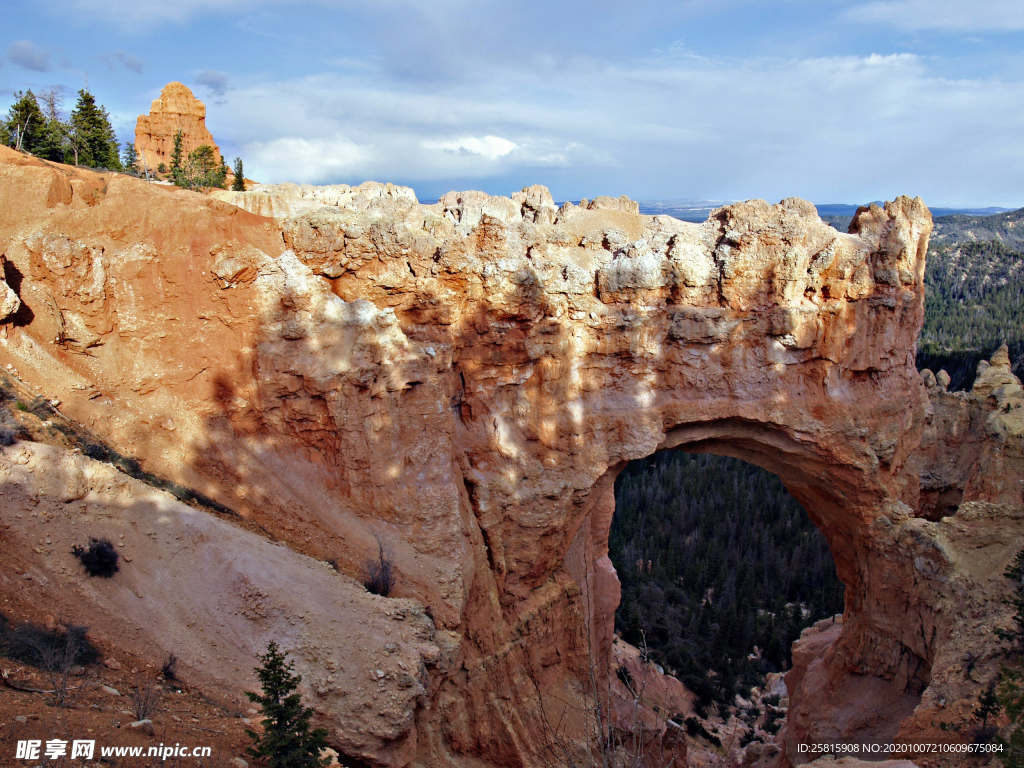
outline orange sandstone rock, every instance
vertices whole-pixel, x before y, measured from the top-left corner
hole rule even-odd
[[[135,139],[136,150],[150,172],[155,171],[161,162],[170,167],[176,132],[180,130],[183,136],[183,154],[185,155],[203,145],[212,147],[218,163],[221,157],[219,149],[205,123],[206,108],[202,101],[196,98],[188,87],[178,82],[171,82],[164,87],[159,98],[153,100],[149,115],[140,115],[137,120]]]
[[[301,553],[334,559],[350,581],[385,535],[399,575],[397,597],[426,607],[414,627],[396,614],[379,626],[422,644],[420,668],[412,650],[389,668],[387,645],[342,663],[327,631],[302,634],[298,668],[311,680],[337,676],[315,704],[338,752],[371,766],[544,766],[551,763],[551,723],[565,723],[569,742],[584,739],[588,686],[607,687],[618,585],[606,552],[615,477],[628,461],[665,449],[717,453],[746,459],[778,474],[827,537],[847,590],[844,620],[802,648],[780,760],[799,763],[791,745],[835,736],[913,738],[954,713],[968,713],[998,666],[996,627],[1007,621],[1005,566],[1024,542],[1024,393],[999,354],[972,393],[953,393],[914,369],[914,347],[923,318],[924,262],[932,218],[921,200],[905,198],[859,211],[848,234],[827,227],[804,200],[750,201],[716,210],[702,225],[638,214],[629,202],[612,198],[555,208],[546,190],[534,187],[507,199],[464,191],[421,206],[409,190],[381,185],[315,190],[264,187],[223,201],[130,178],[49,166],[0,148],[0,252],[21,275],[19,322],[3,325],[0,363],[145,469],[200,491]],[[338,621],[371,620],[366,604],[339,591]],[[90,624],[124,610],[99,591],[87,597]],[[264,590],[260,611],[271,617],[287,608],[287,590]],[[196,675],[218,678],[217,658],[195,653]],[[203,647],[199,631],[182,624],[177,642]],[[879,701],[892,701],[896,723],[881,724]],[[159,571],[135,570],[140,595]],[[239,628],[231,624],[215,642],[238,642]],[[57,584],[59,560],[39,569]],[[218,674],[237,695],[243,680]],[[60,328],[80,346],[55,344]],[[154,663],[169,650],[150,640]],[[247,588],[239,577],[223,600]],[[198,558],[190,543],[176,557]]]

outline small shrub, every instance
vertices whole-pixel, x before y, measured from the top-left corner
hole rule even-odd
[[[107,460],[109,456],[109,452],[104,446],[97,444],[87,444],[84,450],[85,455],[90,458],[98,461]]]
[[[363,583],[365,588],[371,593],[385,597],[389,597],[396,583],[396,574],[390,551],[385,545],[382,534],[374,534],[378,545],[378,557],[368,560],[364,566],[364,576]]]
[[[106,578],[112,577],[119,569],[118,561],[119,557],[117,552],[112,543],[106,539],[98,539],[92,538],[88,549],[76,545],[71,552],[80,560],[89,576],[96,576]]]
[[[150,719],[152,715],[158,711],[162,700],[162,695],[158,688],[151,687],[135,687],[130,694],[130,700],[133,713],[137,720],[143,720]]]
[[[690,736],[695,738],[698,737],[702,738],[720,748],[721,744],[720,738],[710,733],[699,719],[695,717],[688,717],[684,722],[686,733]]]
[[[137,459],[131,458],[125,458],[121,465],[126,473],[134,477],[138,477],[142,472],[141,464]]]
[[[5,447],[11,446],[17,442],[17,431],[8,425],[0,424],[0,446]]]
[[[68,626],[63,632],[47,630],[31,624],[24,624],[10,633],[5,644],[5,656],[35,667],[44,673],[52,686],[54,706],[63,707],[69,705],[69,695],[72,689],[69,685],[73,668],[78,665],[95,661],[99,654],[86,637],[87,627]]]
[[[166,680],[173,681],[177,679],[177,671],[176,667],[178,659],[174,653],[169,653],[161,668],[161,673]]]
[[[774,736],[780,729],[786,717],[786,713],[777,709],[772,709],[767,712],[763,728],[763,730]]]
[[[624,666],[619,666],[616,671],[618,679],[625,685],[627,689],[631,691],[633,686],[633,679],[629,669]]]

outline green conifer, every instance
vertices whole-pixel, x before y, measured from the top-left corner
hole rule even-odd
[[[243,163],[241,157],[235,157],[233,172],[234,177],[231,189],[234,191],[245,191],[245,185]]]
[[[245,730],[254,743],[247,751],[253,758],[265,760],[269,768],[322,768],[330,761],[320,756],[327,745],[327,731],[321,728],[309,730],[313,710],[302,705],[301,696],[295,691],[302,678],[294,673],[293,664],[279,648],[275,642],[271,640],[265,654],[260,657],[262,664],[254,670],[261,684],[262,694],[247,692],[247,697],[261,709],[263,733],[259,734],[249,729]]]
[[[77,151],[76,163],[87,167],[102,168],[120,171],[119,146],[107,112],[102,106],[97,105],[92,94],[82,88],[75,108],[71,114],[71,139]]]
[[[221,154],[220,161],[220,166],[218,170],[218,182],[216,186],[223,189],[227,189],[227,177],[229,170],[225,157]]]
[[[7,130],[9,145],[17,149],[32,152],[42,140],[42,134],[46,121],[33,91],[29,90],[24,92],[14,92],[16,101],[10,108],[5,124]]]
[[[223,181],[213,148],[209,145],[202,145],[190,152],[180,167],[174,182],[177,186],[198,191],[221,186]]]
[[[170,167],[169,172],[172,182],[178,185],[180,181],[182,172],[184,158],[183,151],[183,132],[179,129],[174,136]]]
[[[122,151],[122,164],[123,168],[126,172],[136,174],[140,173],[139,160],[135,146],[133,142],[125,142]]]

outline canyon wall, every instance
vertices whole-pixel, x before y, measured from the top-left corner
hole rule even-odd
[[[237,522],[305,557],[333,560],[351,583],[383,539],[400,573],[396,597],[421,606],[432,627],[395,651],[418,669],[416,696],[353,688],[377,670],[364,654],[301,655],[304,675],[343,681],[317,692],[317,708],[340,751],[369,765],[541,766],[555,764],[553,745],[578,747],[587,726],[576,709],[607,674],[618,582],[606,552],[615,476],[628,461],[669,449],[718,453],[748,460],[778,474],[827,537],[847,592],[841,632],[805,652],[777,762],[799,763],[794,745],[806,739],[922,737],[940,720],[963,719],[996,665],[993,625],[1005,619],[1003,568],[1023,542],[1021,392],[1004,360],[995,358],[973,394],[952,394],[914,368],[914,346],[923,319],[924,261],[932,219],[922,201],[908,198],[860,210],[847,235],[824,224],[806,201],[748,202],[719,209],[702,225],[643,215],[624,197],[556,206],[543,186],[502,198],[476,192],[450,193],[433,205],[419,205],[411,190],[376,184],[313,191],[292,186],[208,197],[124,177],[60,168],[0,151],[0,244],[7,284],[20,303],[0,328],[0,365],[150,472],[200,492],[238,515]],[[188,664],[232,695],[253,683],[244,663],[233,673],[196,654]],[[237,658],[256,657],[269,630],[247,633],[235,627],[216,636]],[[370,622],[389,602],[356,601],[339,591],[338,621]],[[404,702],[386,727],[366,713],[386,700]],[[90,594],[85,611],[114,613],[102,594]],[[37,567],[57,579],[62,565],[41,555]],[[206,568],[201,552],[184,544],[179,556]],[[291,633],[284,646],[299,653],[310,636]]]

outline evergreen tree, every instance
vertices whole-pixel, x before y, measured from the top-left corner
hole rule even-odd
[[[229,172],[229,168],[223,155],[220,156],[220,166],[218,170],[218,179],[219,183],[216,186],[223,189],[227,189],[227,176]]]
[[[245,187],[243,163],[241,157],[235,157],[233,172],[234,173],[234,177],[231,189],[234,191],[245,191]]]
[[[994,724],[989,722],[990,719],[994,720],[1002,710],[1002,706],[999,701],[996,692],[996,683],[994,680],[980,697],[978,705],[974,712],[975,719],[981,721],[974,738],[980,743],[987,743],[991,741],[996,731]]]
[[[69,126],[63,118],[61,111],[63,99],[58,88],[52,86],[41,91],[37,99],[44,117],[44,124],[38,136],[38,140],[32,150],[33,154],[44,159],[56,162],[64,162],[68,143]]]
[[[32,152],[41,141],[46,120],[32,91],[15,92],[16,101],[10,108],[5,124],[9,139],[9,145],[16,149]]]
[[[178,184],[181,176],[184,158],[183,155],[183,135],[181,130],[178,130],[174,137],[169,174],[173,183]]]
[[[1014,584],[1014,595],[1005,603],[1014,609],[1012,616],[1013,627],[1009,630],[997,628],[995,633],[1007,644],[1005,650],[1010,653],[1024,655],[1024,550],[1020,550],[1003,575]]]
[[[136,174],[140,174],[139,160],[135,146],[133,142],[125,142],[122,151],[122,165],[124,170],[129,173]]]
[[[261,684],[262,694],[247,692],[247,697],[259,706],[263,716],[262,724],[264,731],[262,735],[247,729],[246,733],[255,744],[247,750],[252,757],[266,760],[269,768],[324,768],[329,760],[319,756],[326,747],[327,730],[320,728],[310,731],[310,722],[313,710],[302,705],[301,696],[295,691],[302,678],[294,673],[294,663],[286,660],[286,654],[280,651],[276,643],[271,640],[265,654],[260,657],[262,664],[254,670]]]
[[[107,112],[102,106],[96,104],[95,99],[88,91],[81,89],[75,108],[71,114],[71,137],[76,153],[76,163],[89,167],[120,170],[119,146]]]
[[[213,148],[208,145],[202,145],[189,153],[185,161],[179,168],[175,181],[176,185],[183,188],[195,190],[202,190],[222,186],[224,180],[221,175],[221,169],[217,162]]]

